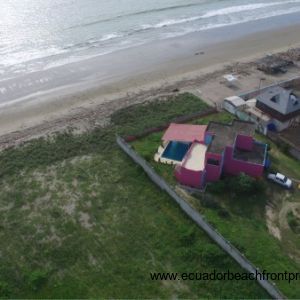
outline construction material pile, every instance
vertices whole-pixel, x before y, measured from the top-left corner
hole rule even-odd
[[[269,55],[257,61],[257,69],[269,74],[286,73],[288,67],[293,65],[294,63],[292,59],[279,57],[279,55]]]

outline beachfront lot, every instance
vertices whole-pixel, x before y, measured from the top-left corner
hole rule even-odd
[[[147,280],[149,271],[207,272],[214,269],[221,271],[243,272],[236,263],[207,238],[205,234],[183,214],[166,195],[152,184],[140,168],[136,167],[115,145],[115,134],[125,135],[142,133],[145,129],[169,122],[178,116],[204,110],[209,107],[193,95],[181,95],[133,106],[119,111],[112,115],[112,125],[75,136],[69,133],[45,140],[36,140],[17,148],[12,148],[0,153],[1,172],[0,183],[2,192],[0,196],[1,236],[5,243],[1,243],[1,293],[13,297],[46,297],[64,298],[105,296],[110,297],[166,297],[176,296],[184,298],[201,297],[234,297],[263,298],[268,297],[255,282],[232,281],[188,282],[155,282]],[[254,264],[269,271],[299,271],[297,256],[289,257],[298,237],[287,227],[281,241],[270,234],[266,226],[265,201],[264,197],[237,199],[220,197],[220,204],[230,213],[230,218],[224,218],[219,207],[212,208],[200,203],[198,199],[185,195],[221,233],[243,252]],[[134,146],[151,163],[162,133],[156,133],[139,142]],[[278,163],[285,162],[285,171],[294,169],[294,161],[272,147],[272,152]],[[297,285],[280,282],[279,286],[288,297],[296,297],[299,292]],[[176,184],[169,165],[155,165],[157,171],[171,182]],[[284,191],[276,186],[278,193],[278,206],[283,200],[298,204],[299,197],[282,198]],[[215,121],[231,122],[232,116],[226,113],[213,115]],[[213,117],[206,117],[195,122],[207,124]],[[284,243],[286,231],[290,236],[288,244]]]
[[[217,183],[208,187],[206,193],[199,196],[191,195],[177,185],[174,175],[174,166],[164,165],[154,162],[153,156],[161,142],[163,131],[148,136],[132,143],[135,150],[151,164],[156,171],[175,187],[176,191],[201,212],[212,225],[216,227],[219,232],[228,239],[249,259],[262,270],[266,269],[272,272],[280,272],[287,270],[299,272],[300,268],[299,236],[300,212],[300,190],[297,190],[297,182],[294,182],[295,189],[290,192],[263,179],[260,183],[262,187],[261,191],[245,194],[235,191],[233,187],[237,182],[230,186],[230,181],[223,180],[224,184]],[[294,179],[300,179],[300,162],[293,159],[285,154],[273,143],[263,136],[257,135],[256,139],[269,143],[271,149],[269,153],[272,163],[272,169],[279,171]],[[233,117],[225,112],[213,115],[193,121],[194,124],[206,124],[210,121],[218,121],[229,122]],[[286,295],[299,294],[298,286],[282,281],[275,283]]]
[[[234,298],[240,295],[249,298],[267,298],[268,296],[255,282],[233,281],[209,281],[204,282],[190,281],[153,281],[149,279],[149,272],[199,272],[222,271],[243,272],[241,268],[209,239],[193,222],[189,220],[171,200],[151,183],[141,169],[119,150],[115,143],[115,134],[136,134],[163,122],[168,122],[182,114],[187,114],[208,108],[199,99],[190,95],[185,95],[138,105],[115,113],[112,117],[112,125],[78,135],[67,133],[47,139],[35,140],[17,148],[12,148],[0,153],[0,182],[1,192],[0,199],[1,237],[4,242],[0,244],[0,287],[1,295],[13,298],[97,298],[101,297],[114,298],[169,298],[173,297],[188,298],[211,297]]]

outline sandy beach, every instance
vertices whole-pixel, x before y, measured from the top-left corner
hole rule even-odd
[[[257,88],[261,77],[265,77],[264,84],[269,84],[299,75],[299,68],[294,68],[287,73],[275,77],[263,74],[257,70],[253,62],[266,54],[281,52],[291,48],[300,46],[299,33],[300,27],[298,13],[288,19],[281,17],[268,19],[240,25],[224,27],[187,35],[179,38],[160,41],[154,44],[141,46],[93,58],[88,60],[30,74],[26,76],[1,82],[2,93],[0,95],[0,142],[3,147],[24,141],[30,138],[62,130],[71,126],[79,131],[86,130],[92,127],[107,124],[110,114],[117,109],[132,104],[153,99],[158,96],[174,92],[175,89],[193,91],[212,103],[220,103],[226,95],[230,95]],[[241,87],[239,91],[233,91],[222,84],[222,74],[233,73],[239,77]],[[277,27],[273,26],[276,20]]]

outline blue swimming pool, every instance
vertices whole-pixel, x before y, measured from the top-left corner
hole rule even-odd
[[[172,160],[181,161],[189,149],[189,148],[191,144],[189,143],[185,143],[181,142],[171,141],[167,146],[162,155],[163,158],[172,159]]]

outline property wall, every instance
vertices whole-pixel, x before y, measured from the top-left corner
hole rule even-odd
[[[236,146],[240,149],[250,151],[253,149],[253,145],[254,141],[253,137],[249,136],[247,136],[239,134],[236,138]]]
[[[206,166],[205,168],[206,172],[206,182],[214,182],[220,179],[221,174],[222,170],[222,155],[208,152],[206,155],[206,160],[205,162]],[[219,161],[219,165],[218,166],[209,164],[207,162],[209,158],[215,159]]]
[[[153,182],[169,195],[190,218],[215,242],[227,253],[244,269],[248,272],[252,274],[259,274],[262,276],[257,276],[257,281],[269,294],[273,299],[283,299],[285,298],[275,286],[264,278],[257,267],[255,266],[243,255],[227,240],[214,229],[210,224],[206,222],[204,217],[174,191],[165,180],[158,175],[149,164],[138,155],[124,140],[117,136],[117,142],[121,149],[136,163],[143,168],[145,172]]]
[[[264,167],[263,165],[260,165],[233,159],[233,147],[226,147],[225,151],[224,166],[223,171],[228,174],[233,175],[239,175],[240,173],[244,173],[250,176],[257,177],[259,177],[263,175]]]
[[[202,188],[204,184],[203,179],[204,176],[203,171],[197,171],[189,170],[179,165],[178,164],[175,168],[175,172],[174,174],[176,178],[181,184],[196,188]]]
[[[281,122],[277,120],[273,119],[272,121],[273,125],[274,123],[278,132],[283,131],[285,129],[289,128],[293,122],[295,120],[293,119],[285,122]]]
[[[297,86],[300,80],[298,75],[297,77],[284,81],[274,84],[266,86],[256,90],[249,91],[245,93],[239,95],[237,95],[243,99],[247,100],[252,98],[256,98],[256,96],[262,93],[268,89],[268,88],[278,86],[278,85],[284,88],[289,88],[292,86],[297,84]]]

